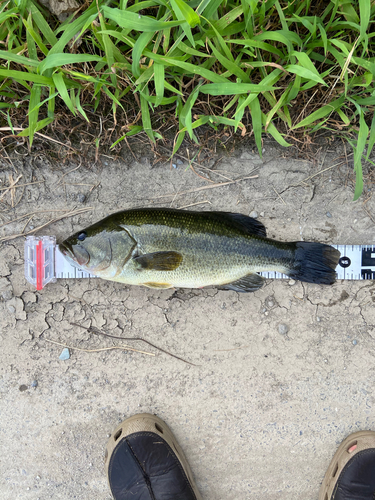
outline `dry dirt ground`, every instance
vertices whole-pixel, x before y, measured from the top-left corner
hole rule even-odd
[[[374,282],[340,281],[330,287],[274,280],[252,295],[220,290],[152,290],[93,279],[59,280],[38,292],[24,280],[23,237],[3,242],[0,248],[1,408],[1,475],[0,496],[4,499],[110,499],[103,464],[105,442],[119,421],[140,411],[158,414],[174,431],[187,456],[204,500],[286,499],[316,499],[323,475],[339,442],[350,433],[361,429],[375,429],[375,343]],[[164,206],[183,207],[194,204],[193,209],[235,211],[248,214],[255,210],[271,236],[283,240],[314,240],[328,243],[359,244],[375,243],[374,219],[375,199],[370,192],[353,204],[352,167],[342,162],[341,150],[332,149],[312,163],[283,157],[284,151],[267,144],[263,161],[249,149],[219,162],[212,178],[216,183],[257,176],[215,188],[183,164],[150,166],[147,156],[139,161],[116,162],[106,158],[89,170],[75,163],[57,164],[38,155],[13,160],[17,174],[4,159],[1,174],[4,186],[8,185],[8,174],[24,176],[18,183],[43,181],[27,186],[16,208],[2,213],[2,224],[26,214],[34,214],[0,228],[0,238],[32,229],[74,209],[87,208],[87,212],[53,222],[37,234],[57,235],[58,240],[114,211],[137,206]],[[130,342],[133,347],[155,353],[154,357],[135,352],[116,350],[85,352],[71,349],[69,360],[59,360],[62,348],[46,339],[85,349],[97,349],[126,343],[92,334],[70,323],[99,327],[107,333],[127,337],[143,337],[197,365],[189,365],[138,342]],[[1,203],[12,204],[11,193],[6,193]],[[289,327],[286,335],[279,332],[280,324]],[[15,193],[14,205],[22,193],[20,187]]]

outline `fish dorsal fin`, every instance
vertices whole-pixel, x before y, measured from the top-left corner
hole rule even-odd
[[[266,228],[262,223],[257,220],[253,218],[239,213],[221,212],[211,212],[216,216],[222,220],[226,220],[228,222],[232,225],[244,231],[249,234],[261,236],[266,238]]]
[[[253,292],[259,289],[265,283],[265,278],[255,273],[251,273],[243,277],[238,280],[231,283],[226,284],[217,288],[224,290],[231,290],[239,292]]]
[[[179,253],[174,251],[164,251],[141,255],[133,258],[133,259],[137,266],[141,270],[169,271],[177,269],[183,260],[183,256]]]

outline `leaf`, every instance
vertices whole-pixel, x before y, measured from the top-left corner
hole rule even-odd
[[[354,168],[356,175],[356,182],[354,196],[353,201],[356,201],[361,195],[363,191],[363,184],[362,165],[361,161],[362,157],[366,144],[369,133],[369,129],[365,121],[363,111],[360,107],[360,126],[356,146],[354,149]]]
[[[36,67],[39,65],[39,61],[37,59],[27,58],[23,56],[17,54],[13,54],[13,53],[8,51],[8,52],[0,50],[0,59],[4,59],[8,61],[12,61],[26,66]]]
[[[53,75],[53,81],[55,86],[59,93],[61,98],[63,99],[65,103],[72,113],[74,116],[76,113],[73,104],[69,96],[66,85],[63,78],[62,73],[58,72]]]
[[[311,71],[310,70],[298,65],[289,65],[285,67],[286,71],[293,73],[306,79],[315,81],[315,82],[323,84],[324,86],[328,86],[321,77],[317,74]]]
[[[269,91],[273,91],[277,89],[271,85],[256,84],[244,83],[233,83],[229,82],[227,83],[219,83],[209,84],[203,85],[200,89],[201,93],[215,96],[222,95],[228,95],[246,94],[251,92],[258,93]]]
[[[262,140],[261,136],[262,132],[262,114],[259,100],[260,99],[256,98],[250,103],[249,107],[251,112],[251,114],[254,136],[258,151],[261,158],[262,158]]]
[[[143,128],[150,140],[155,143],[154,133],[153,135],[149,109],[149,105],[147,101],[142,94],[140,96],[142,120]],[[146,89],[147,91],[147,86]]]
[[[176,14],[176,15],[179,20],[184,20],[188,23],[191,28],[193,28],[200,23],[200,19],[198,14],[186,3],[182,0],[170,0],[172,7]]]
[[[29,135],[30,147],[32,146],[33,140],[39,113],[39,109],[38,105],[40,101],[41,93],[41,85],[34,84],[32,88],[30,93],[29,108]]]
[[[0,76],[2,76],[16,80],[23,81],[27,81],[41,84],[47,86],[53,85],[53,79],[49,78],[39,75],[33,73],[29,73],[25,71],[7,70],[0,68]]]
[[[154,75],[155,89],[156,97],[155,106],[159,106],[164,96],[164,67],[162,64],[156,63],[154,65]]]
[[[134,76],[138,77],[142,74],[139,66],[143,51],[153,37],[154,33],[145,32],[140,35],[135,44],[133,49],[132,58],[133,58],[132,65],[132,71]]]
[[[45,59],[39,63],[38,68],[39,73],[42,74],[47,70],[51,68],[60,68],[61,66],[75,64],[84,62],[99,61],[103,61],[102,57],[98,56],[83,54],[54,53],[53,54],[49,53]]]
[[[121,11],[117,9],[104,6],[102,10],[105,16],[115,21],[119,25],[124,28],[128,28],[132,30],[147,32],[153,32],[172,27],[179,26],[184,22],[180,21],[171,21],[167,22],[159,21],[147,16],[140,16],[135,13],[127,11]]]
[[[292,127],[293,130],[297,128],[304,127],[311,124],[316,121],[330,114],[338,108],[343,104],[345,100],[345,96],[341,96],[340,98],[336,100],[331,103],[324,106],[316,111],[312,113],[300,122]]]

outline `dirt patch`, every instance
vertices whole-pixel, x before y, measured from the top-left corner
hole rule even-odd
[[[186,453],[204,498],[246,499],[250,497],[267,499],[302,499],[316,497],[323,475],[338,442],[355,429],[374,428],[374,334],[373,282],[338,282],[331,287],[272,280],[253,295],[213,290],[150,290],[98,280],[59,280],[38,292],[24,281],[23,238],[3,242],[0,251],[0,334],[3,360],[0,375],[2,417],[1,426],[3,447],[10,452],[1,464],[2,482],[0,488],[3,498],[71,498],[110,499],[103,467],[104,447],[107,437],[121,419],[138,412],[156,413],[172,427]],[[41,233],[55,235],[59,240],[114,211],[139,206],[171,206],[250,213],[256,211],[271,237],[283,240],[307,240],[345,244],[375,244],[373,197],[353,203],[352,170],[346,162],[330,169],[342,160],[342,151],[332,150],[317,157],[315,163],[282,157],[279,148],[266,144],[263,162],[251,148],[216,162],[213,173],[197,167],[195,173],[182,158],[178,164],[150,164],[147,149],[141,162],[101,158],[101,163],[86,168],[72,161],[57,164],[41,154],[13,160],[14,169],[3,160],[1,178],[5,187],[10,176],[23,175],[22,183],[33,183],[8,193],[3,199],[0,238],[28,231],[80,207],[88,210],[46,225]],[[58,359],[63,348],[47,340],[84,349],[98,349],[119,345],[123,342],[96,335],[71,324],[92,325],[116,336],[141,337],[198,365],[193,367],[134,341],[133,347],[152,352],[156,356],[116,350],[85,352],[71,349],[69,360]],[[211,184],[200,177],[211,177]]]

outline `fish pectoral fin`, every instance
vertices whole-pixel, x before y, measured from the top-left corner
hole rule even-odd
[[[262,287],[266,279],[256,273],[252,273],[243,277],[238,280],[218,287],[219,289],[226,290],[231,290],[239,292],[253,292],[257,290]]]
[[[163,252],[157,252],[138,256],[133,259],[137,266],[141,270],[169,271],[177,269],[183,260],[183,256],[179,253],[174,251],[167,251]]]

